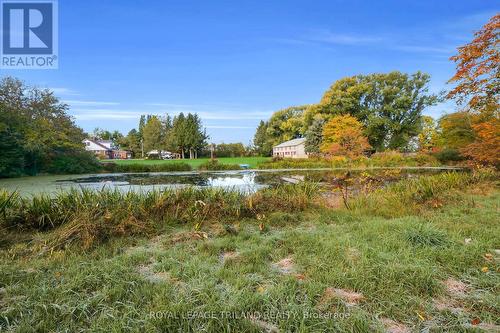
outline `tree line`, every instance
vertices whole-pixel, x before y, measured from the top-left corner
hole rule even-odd
[[[220,157],[236,157],[249,156],[253,154],[252,147],[245,146],[241,143],[231,143],[209,144],[208,141],[209,137],[206,132],[198,115],[189,113],[187,115],[180,113],[179,115],[172,117],[168,114],[164,116],[150,115],[142,115],[139,120],[138,128],[130,130],[125,137],[119,131],[110,132],[98,128],[94,130],[93,136],[100,139],[111,140],[123,149],[131,151],[136,159],[153,150],[157,150],[168,151],[178,153],[181,158],[187,158],[210,157],[213,148],[215,156]]]
[[[291,107],[275,112],[268,121],[261,121],[256,130],[253,142],[256,150],[262,155],[270,156],[273,146],[293,138],[306,137],[306,152],[319,155],[338,155],[367,154],[389,150],[408,152],[418,151],[435,154],[445,160],[459,160],[467,158],[483,164],[500,165],[500,132],[499,123],[500,61],[499,41],[500,29],[500,14],[496,14],[480,31],[476,32],[472,42],[458,49],[458,54],[450,58],[456,63],[457,71],[448,83],[456,85],[446,94],[433,94],[429,92],[430,75],[420,72],[409,74],[398,72],[368,74],[343,78],[333,83],[317,104]],[[437,120],[423,114],[424,109],[446,99],[456,101],[460,111],[444,115]]]
[[[76,125],[71,117],[67,114],[68,106],[60,101],[51,91],[28,86],[18,79],[7,77],[0,80],[0,177],[8,177],[24,175],[34,175],[40,172],[55,173],[72,173],[93,172],[99,168],[99,164],[93,155],[85,151],[82,142],[85,136],[83,130]]]
[[[132,151],[135,157],[141,157],[148,152],[152,150],[166,150],[177,153],[183,158],[189,156],[189,158],[197,158],[198,154],[207,143],[209,137],[206,132],[198,115],[189,113],[185,115],[182,113],[173,117],[167,115],[163,117],[155,115],[141,115],[139,121],[138,128],[130,130],[126,136],[115,139],[118,144],[124,149]]]

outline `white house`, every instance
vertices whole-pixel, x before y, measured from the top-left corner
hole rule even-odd
[[[299,138],[288,141],[284,142],[278,145],[273,147],[273,157],[294,158],[309,158],[305,150],[305,138]]]
[[[103,159],[124,159],[131,158],[130,152],[125,151],[121,150],[114,146],[113,142],[110,140],[97,140],[85,139],[83,141],[86,150],[94,153],[98,158]]]

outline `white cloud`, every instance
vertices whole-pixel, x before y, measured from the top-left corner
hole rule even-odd
[[[105,106],[118,105],[121,103],[113,102],[94,101],[82,100],[65,100],[62,102],[72,105],[76,105],[95,106]]]
[[[385,37],[379,36],[360,35],[340,33],[336,33],[328,31],[322,30],[324,31],[319,31],[309,37],[309,40],[314,41],[328,43],[332,44],[349,45],[365,45],[370,44],[379,43],[385,40]]]
[[[48,89],[54,93],[55,95],[72,96],[79,96],[80,94],[73,90],[68,88],[60,87],[50,87],[46,89]]]
[[[226,111],[218,112],[213,112],[194,110],[156,110],[147,112],[143,110],[133,110],[101,109],[94,109],[77,108],[71,110],[72,115],[78,120],[101,120],[108,119],[112,120],[139,119],[140,116],[144,114],[165,115],[165,114],[176,115],[182,112],[188,113],[186,112],[196,113],[200,116],[202,120],[258,120],[267,118],[271,115],[272,111],[237,111],[230,112]]]

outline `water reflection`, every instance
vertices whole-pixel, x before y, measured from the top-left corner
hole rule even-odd
[[[121,191],[149,191],[154,189],[158,190],[188,186],[203,187],[214,187],[237,190],[247,193],[252,193],[262,188],[282,183],[303,181],[303,180],[329,184],[333,183],[341,177],[345,177],[347,172],[352,177],[371,177],[385,183],[403,178],[413,177],[424,174],[443,172],[439,169],[432,170],[426,169],[385,169],[381,170],[338,170],[326,171],[322,170],[256,171],[240,171],[206,172],[202,173],[194,172],[141,173],[131,174],[111,174],[89,175],[56,181],[59,188],[72,187],[80,187],[94,189],[117,189]]]

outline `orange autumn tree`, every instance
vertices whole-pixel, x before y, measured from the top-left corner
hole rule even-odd
[[[459,150],[462,154],[478,163],[500,166],[499,146],[500,140],[499,114],[500,104],[499,98],[500,94],[500,14],[495,14],[482,29],[475,33],[472,42],[458,49],[458,54],[450,58],[457,64],[457,73],[448,81],[457,85],[448,93],[447,97],[455,100],[460,104],[466,104],[465,110],[473,114],[471,126],[474,132],[474,142]]]
[[[447,98],[454,99],[460,104],[467,103],[469,110],[475,112],[481,112],[494,109],[498,114],[500,86],[500,14],[497,14],[491,18],[487,24],[474,34],[474,39],[468,44],[458,48],[458,54],[449,58],[456,63],[456,73],[448,82],[453,83],[457,85],[448,93]]]
[[[488,121],[484,121],[472,125],[475,133],[475,141],[459,151],[464,155],[482,164],[487,164],[496,166],[497,168],[500,167],[500,122],[498,118],[493,118]]]
[[[367,138],[363,134],[363,126],[356,118],[349,115],[340,115],[334,117],[323,126],[323,141],[320,148],[322,153],[338,156],[346,156],[351,158],[359,156],[367,150],[371,148]]]

